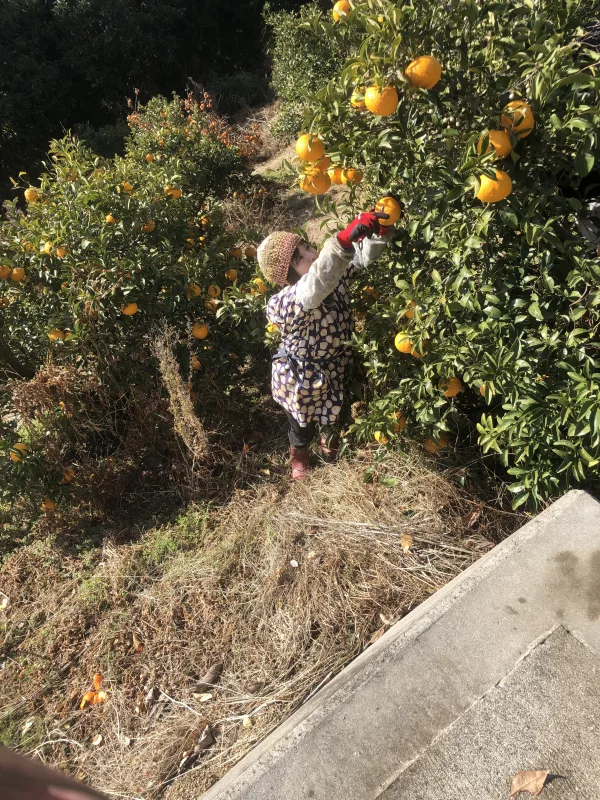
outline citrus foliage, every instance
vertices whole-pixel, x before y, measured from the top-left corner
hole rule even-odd
[[[283,101],[277,115],[271,125],[272,135],[284,140],[290,140],[300,128],[308,95],[324,86],[336,73],[337,68],[347,53],[345,43],[332,37],[315,37],[299,26],[317,12],[317,2],[311,2],[302,7],[299,12],[275,11],[269,3],[265,4],[264,17],[270,32],[269,50],[272,60],[271,84],[275,94]]]
[[[364,362],[370,382],[370,411],[354,427],[361,436],[372,439],[375,430],[391,441],[402,433],[394,428],[395,410],[407,416],[405,435],[439,442],[441,433],[477,436],[484,453],[498,453],[509,474],[516,505],[542,502],[556,492],[596,474],[600,463],[600,360],[598,349],[600,260],[576,225],[586,215],[584,188],[600,158],[600,56],[586,42],[581,26],[591,21],[590,9],[583,2],[470,0],[404,2],[356,1],[345,18],[316,13],[301,28],[351,48],[352,54],[332,81],[316,93],[303,130],[320,136],[335,167],[357,167],[365,172],[360,197],[353,188],[348,201],[354,210],[385,195],[399,196],[406,207],[389,260],[378,263],[364,280],[368,287],[357,300],[359,317],[366,313],[364,327],[353,342]],[[399,99],[368,111],[360,97],[379,104],[382,91]],[[463,382],[460,394],[447,398],[444,388],[454,376]],[[526,124],[513,107],[501,112],[513,100],[530,105]],[[431,89],[417,87],[430,84],[439,61],[442,79]],[[393,342],[399,331],[410,344],[398,351]],[[429,63],[408,66],[422,56],[434,57]]]
[[[159,324],[168,323],[180,336],[178,355],[192,398],[198,402],[200,385],[209,380],[224,396],[239,384],[239,370],[247,358],[260,355],[264,346],[264,283],[248,283],[256,273],[255,251],[244,242],[245,251],[238,247],[240,232],[225,229],[220,199],[234,190],[259,191],[250,181],[247,160],[257,143],[254,134],[239,136],[212,112],[208,95],[202,102],[155,99],[129,116],[131,131],[124,158],[100,159],[82,143],[69,137],[54,142],[39,187],[19,186],[28,208],[23,214],[15,202],[8,204],[7,217],[0,225],[0,302],[3,307],[0,322],[0,367],[26,378],[48,363],[68,367],[81,377],[73,392],[85,406],[96,391],[114,399],[126,397],[134,386],[143,387],[156,371],[149,346]],[[68,411],[61,406],[44,403],[34,427],[20,428],[19,414],[5,413],[0,442],[5,493],[44,492],[55,498],[69,490],[72,478],[63,481],[65,470],[80,457],[72,440],[61,452],[56,444],[50,453],[43,443],[55,422]],[[28,452],[19,454],[13,447],[19,441],[27,442]]]

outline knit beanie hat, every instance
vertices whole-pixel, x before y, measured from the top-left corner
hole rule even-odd
[[[264,239],[257,249],[257,256],[260,268],[266,279],[281,286],[285,285],[293,254],[298,245],[303,240],[299,235],[278,231],[272,233]]]

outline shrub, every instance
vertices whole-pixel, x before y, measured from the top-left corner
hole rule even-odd
[[[139,467],[146,442],[156,440],[157,420],[164,412],[155,396],[157,370],[150,346],[159,324],[167,323],[178,333],[175,354],[195,407],[207,413],[209,393],[219,400],[242,386],[241,372],[254,359],[268,363],[263,319],[264,289],[249,282],[256,273],[256,260],[237,250],[238,232],[224,229],[221,199],[236,189],[251,186],[247,161],[256,141],[253,134],[240,135],[213,113],[208,94],[200,101],[156,98],[129,114],[130,132],[123,157],[103,160],[71,136],[52,143],[44,174],[23,215],[14,200],[0,226],[0,296],[4,311],[0,320],[0,366],[6,376],[25,378],[2,386],[5,413],[0,431],[0,490],[8,497],[27,494],[35,498],[68,496],[82,478],[92,491],[98,484],[98,469],[130,435],[131,475]],[[105,476],[107,485],[118,483],[119,473],[111,468]],[[18,441],[30,446],[26,454],[10,449]],[[77,463],[78,480],[64,473]],[[148,416],[146,429],[135,426]]]
[[[267,2],[264,13],[266,24],[271,30],[269,52],[272,63],[271,85],[276,96],[283,100],[282,106],[272,123],[271,132],[277,139],[288,140],[294,136],[300,128],[309,95],[325,85],[335,72],[345,51],[344,45],[334,37],[317,37],[314,30],[306,30],[305,23],[317,13],[318,5],[312,1],[297,12],[289,11],[274,12]]]
[[[261,70],[264,65],[264,39],[261,12],[265,0],[180,0],[121,0],[115,4],[100,0],[4,0],[0,5],[0,48],[5,62],[12,65],[0,74],[0,190],[3,196],[11,196],[8,178],[26,168],[35,178],[51,138],[60,136],[62,131],[83,123],[102,128],[122,118],[126,98],[137,88],[145,99],[160,93],[183,92],[188,76],[204,81],[216,66],[222,76]]]
[[[407,208],[389,258],[377,264],[363,280],[375,290],[356,295],[356,307],[367,316],[353,342],[368,373],[370,408],[353,426],[359,437],[370,439],[381,430],[390,441],[402,435],[394,415],[401,410],[408,419],[403,435],[434,440],[445,432],[464,441],[475,435],[484,453],[497,453],[511,478],[515,506],[538,503],[597,474],[600,461],[600,363],[597,332],[600,321],[600,262],[577,226],[583,199],[582,179],[588,179],[600,159],[600,81],[596,75],[599,56],[581,36],[592,10],[584,1],[566,5],[549,0],[498,3],[485,0],[426,0],[418,4],[388,4],[375,10],[373,2],[356,2],[348,21],[337,23],[316,13],[307,23],[313,36],[351,48],[353,54],[313,101],[310,129],[321,136],[334,163],[364,168],[365,181],[349,194],[347,212],[387,194],[398,194]],[[398,108],[385,118],[352,106],[349,101],[354,88],[377,84],[395,86],[399,96]],[[422,55],[438,58],[442,69],[441,81],[431,89],[413,87],[405,72],[410,61]],[[501,112],[510,101],[528,102],[536,125],[521,139]],[[475,198],[488,177],[493,188],[498,167],[511,177],[513,190],[506,199],[488,203]],[[507,128],[513,152],[500,160],[488,147],[487,130]],[[453,376],[461,379],[462,391],[452,399],[445,394],[446,382]],[[412,345],[405,355],[393,345],[398,332],[405,332]]]
[[[267,79],[263,72],[242,72],[231,75],[214,75],[208,82],[211,92],[215,99],[215,103],[219,113],[231,115],[248,108],[258,106],[266,102],[271,97]]]
[[[80,140],[92,150],[96,154],[106,158],[111,158],[117,155],[124,155],[126,141],[129,131],[126,120],[122,119],[114,123],[95,127],[89,123],[85,123],[76,124],[73,128],[73,133],[76,138]]]

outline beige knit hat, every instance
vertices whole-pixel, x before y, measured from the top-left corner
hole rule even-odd
[[[257,257],[261,271],[267,280],[281,286],[285,285],[293,254],[302,238],[295,234],[278,231],[272,233],[264,239],[257,249]]]

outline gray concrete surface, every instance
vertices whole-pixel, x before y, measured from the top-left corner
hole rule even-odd
[[[584,492],[573,491],[542,513],[406,617],[350,665],[206,793],[205,800],[361,800],[423,797],[434,800],[436,794],[421,793],[420,763],[445,771],[444,798],[467,800],[505,797],[515,766],[564,774],[563,787],[585,785],[581,760],[561,761],[560,753],[578,749],[572,733],[577,727],[566,702],[552,746],[544,750],[545,764],[538,763],[540,743],[525,734],[535,728],[534,719],[543,719],[545,695],[561,683],[559,676],[521,705],[526,713],[517,749],[509,759],[506,743],[497,736],[494,747],[494,690],[509,675],[529,675],[526,663],[520,671],[519,663],[531,653],[529,664],[538,664],[538,653],[550,653],[539,648],[540,642],[564,641],[563,633],[551,635],[559,626],[580,642],[580,660],[563,644],[563,656],[571,655],[575,668],[591,669],[600,648],[600,504]],[[463,786],[454,782],[453,792],[447,791],[455,764],[448,762],[453,732],[462,731],[476,751],[475,729],[481,742],[486,738],[486,709],[489,721],[489,752],[498,750],[487,772],[487,794],[482,794],[481,781],[472,774]],[[197,800],[193,775],[178,780],[169,793],[169,800]],[[590,771],[582,797],[600,797],[598,775]],[[590,735],[584,743],[590,760],[600,761],[600,739]],[[570,798],[557,779],[544,790],[548,797]],[[463,773],[475,768],[482,762],[467,756],[462,764]],[[530,678],[524,677],[512,697],[525,690]],[[507,720],[514,709],[509,699],[503,712]],[[565,679],[566,665],[561,673],[565,692],[571,689]],[[597,694],[589,695],[597,715]],[[572,715],[577,715],[578,706],[571,704]]]
[[[596,655],[563,627],[559,627],[527,657],[499,684],[474,705],[389,786],[380,796],[380,800],[453,800],[457,798],[477,798],[481,800],[507,800],[512,776],[524,769],[546,769],[551,765],[551,777],[543,796],[557,800],[598,800],[600,783],[599,735],[600,731],[600,662]]]

